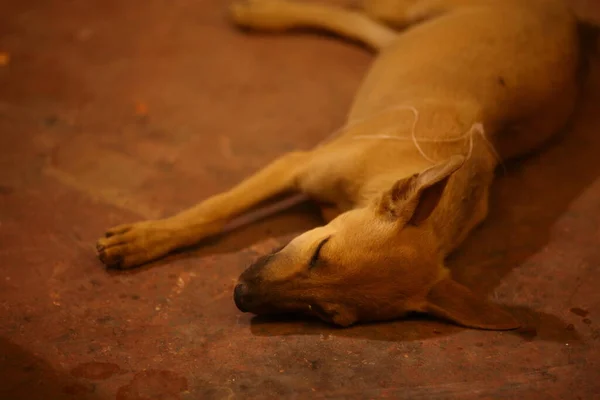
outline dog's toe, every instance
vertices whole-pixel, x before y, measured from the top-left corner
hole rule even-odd
[[[96,249],[99,260],[110,268],[117,268],[122,269],[134,267],[148,262],[165,255],[172,250],[178,245],[176,231],[169,225],[164,223],[164,221],[146,221],[134,224],[122,225],[108,230],[104,237],[100,238],[96,244]]]
[[[131,224],[124,224],[112,228],[106,231],[105,235],[103,235],[107,238],[120,234],[125,233],[131,229],[133,225]]]

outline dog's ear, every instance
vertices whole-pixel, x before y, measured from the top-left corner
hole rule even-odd
[[[456,155],[445,161],[433,166],[422,172],[396,182],[393,187],[384,194],[381,199],[379,205],[379,212],[384,215],[390,216],[396,219],[400,219],[403,223],[418,226],[429,217],[439,203],[450,177],[464,164],[465,157]]]
[[[466,327],[490,330],[510,330],[519,328],[520,324],[507,312],[498,306],[484,299],[477,297],[474,293],[464,286],[449,278],[446,278],[435,284],[428,294],[426,300],[427,302],[425,311],[432,315],[449,320]]]

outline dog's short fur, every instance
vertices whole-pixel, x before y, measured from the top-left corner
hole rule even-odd
[[[306,27],[322,29],[365,43],[379,53],[352,106],[346,125],[326,143],[311,151],[286,154],[227,192],[214,196],[171,218],[115,227],[98,241],[99,258],[108,266],[127,268],[144,263],[219,232],[229,220],[262,201],[281,193],[298,191],[321,203],[328,224],[301,234],[282,249],[259,260],[242,274],[233,294],[239,309],[256,313],[292,311],[311,314],[343,327],[361,321],[388,320],[413,312],[426,312],[466,326],[487,329],[513,329],[519,325],[511,315],[453,280],[443,261],[487,215],[489,190],[496,168],[502,161],[534,149],[565,125],[573,110],[577,94],[576,73],[580,61],[576,22],[567,6],[558,0],[366,0],[363,12],[330,6],[274,0],[234,1],[230,12],[237,25],[262,30],[278,31]],[[407,28],[399,34],[389,27]]]

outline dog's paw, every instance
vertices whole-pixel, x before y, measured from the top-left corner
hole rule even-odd
[[[290,10],[290,4],[283,0],[237,0],[232,2],[229,8],[230,14],[233,20],[237,25],[248,28],[253,28],[267,30],[283,30],[292,26],[293,20]]]
[[[147,221],[133,224],[121,225],[108,230],[103,238],[99,239],[96,244],[97,253],[100,261],[110,268],[126,269],[137,266],[156,259],[165,255],[176,247],[174,230],[168,226],[167,222],[160,221]]]

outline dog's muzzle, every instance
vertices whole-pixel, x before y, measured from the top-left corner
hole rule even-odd
[[[238,309],[243,312],[248,312],[247,304],[248,302],[248,291],[249,293],[248,286],[244,283],[240,283],[235,286],[234,293],[234,301]]]

